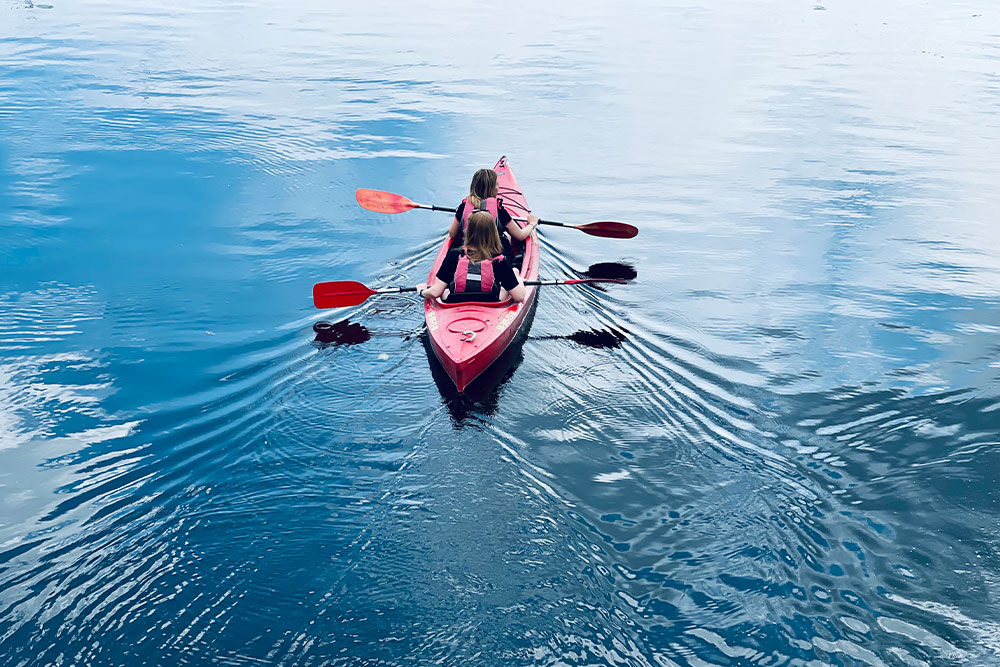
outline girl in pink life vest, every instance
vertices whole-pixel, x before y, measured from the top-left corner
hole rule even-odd
[[[465,245],[462,249],[449,252],[439,269],[431,286],[421,283],[416,286],[419,295],[425,299],[443,297],[457,300],[467,296],[476,301],[503,301],[509,297],[518,302],[523,302],[526,296],[526,290],[517,272],[502,253],[502,247],[494,218],[489,213],[478,211],[469,216]]]
[[[518,224],[506,210],[498,198],[498,184],[496,171],[490,169],[480,169],[473,175],[469,194],[459,206],[449,228],[449,234],[452,239],[452,247],[457,248],[463,243],[465,229],[471,214],[478,210],[488,211],[496,222],[505,255],[511,257],[510,243],[504,236],[505,230],[510,238],[522,242],[530,236],[538,225],[538,217],[530,214],[527,217],[528,221],[524,227]]]

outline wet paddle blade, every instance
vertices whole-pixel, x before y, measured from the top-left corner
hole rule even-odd
[[[366,189],[357,189],[356,194],[356,199],[363,208],[374,212],[390,214],[401,213],[420,206],[404,196],[382,191]]]
[[[638,230],[635,226],[625,223],[613,221],[600,221],[578,225],[574,225],[575,228],[588,234],[595,236],[610,238],[633,238],[638,234]]]
[[[376,292],[358,281],[333,281],[314,284],[313,291],[314,307],[321,309],[350,306],[360,304]]]

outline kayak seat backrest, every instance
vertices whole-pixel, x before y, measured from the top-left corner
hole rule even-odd
[[[476,291],[478,292],[452,292],[444,302],[450,304],[457,303],[480,302],[492,304],[499,303],[494,292]]]

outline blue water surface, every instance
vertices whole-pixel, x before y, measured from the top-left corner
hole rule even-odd
[[[0,665],[992,665],[1000,662],[1000,17],[992,3],[604,3],[469,3],[185,2],[169,4],[5,0],[0,6]],[[639,274],[628,286],[542,289],[529,333],[473,392],[459,396],[425,346],[422,311],[411,295],[386,296],[332,312],[312,308],[313,282],[356,279],[372,286],[411,285],[426,277],[449,216],[421,210],[390,217],[362,210],[353,198],[356,187],[389,190],[429,204],[457,205],[475,168],[507,155],[536,214],[569,223],[620,219],[641,227],[636,240],[610,240],[544,227],[542,277],[578,277],[601,261],[628,264]],[[346,320],[351,335],[325,345],[314,341],[313,323]]]

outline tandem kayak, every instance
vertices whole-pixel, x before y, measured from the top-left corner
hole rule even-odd
[[[509,299],[499,302],[466,302],[450,304],[434,298],[425,302],[425,319],[430,345],[435,355],[460,392],[500,357],[517,335],[525,321],[536,296],[537,286],[526,286],[526,298],[521,304]],[[524,217],[531,211],[506,157],[501,157],[494,168],[498,177],[498,194],[505,208],[514,218]],[[522,280],[538,280],[539,250],[537,235],[533,235],[525,241],[520,267]],[[428,284],[432,284],[438,270],[450,249],[451,239],[447,235],[428,275]]]

